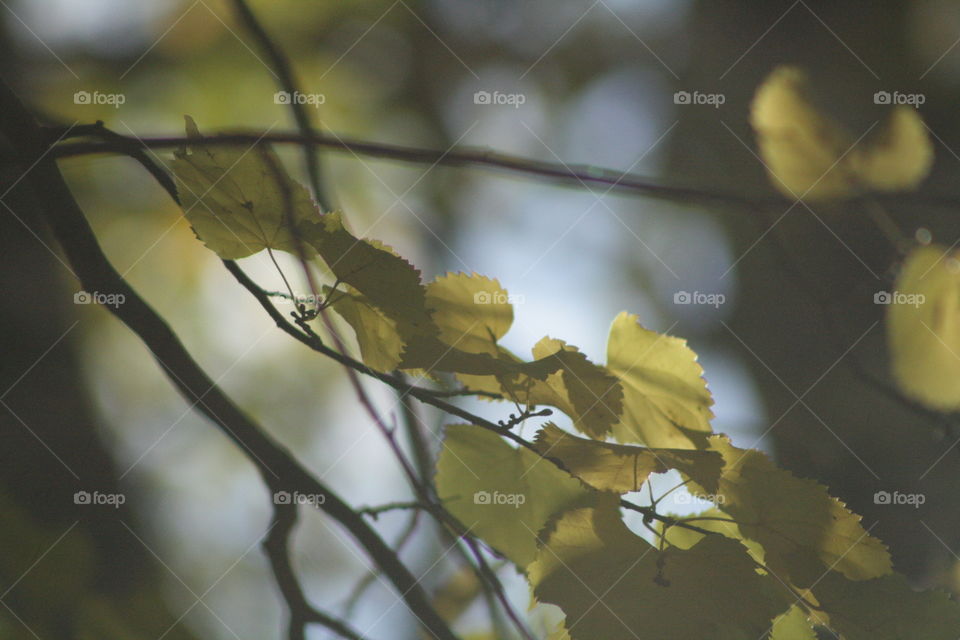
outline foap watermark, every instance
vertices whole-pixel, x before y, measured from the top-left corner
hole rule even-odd
[[[300,306],[313,307],[319,306],[327,301],[327,297],[310,294],[299,294],[292,298],[287,294],[271,294],[277,305],[284,304],[293,304],[298,307]]]
[[[879,291],[874,294],[874,304],[883,305],[889,305],[893,304],[900,305],[910,305],[916,308],[925,303],[925,295],[917,293],[908,294],[895,291],[891,292],[885,291]]]
[[[673,300],[674,304],[683,305],[708,305],[717,308],[726,302],[725,294],[720,293],[708,293],[696,291],[692,292],[682,291],[674,292]]]
[[[83,490],[76,492],[73,497],[74,504],[81,505],[106,505],[118,508],[126,502],[126,496],[121,493],[104,493],[97,491],[91,492]]]
[[[315,506],[324,505],[326,498],[324,494],[312,494],[302,493],[298,491],[291,492],[285,491],[278,491],[273,494],[273,503],[277,505],[308,505]]]
[[[84,305],[91,304],[97,304],[105,306],[112,306],[116,308],[125,303],[125,295],[121,293],[104,293],[96,291],[92,292],[82,290],[75,293],[73,297],[74,304]]]
[[[474,294],[474,304],[524,304],[524,295],[507,294],[501,291],[480,291]]]
[[[296,104],[313,106],[316,108],[325,103],[325,95],[321,93],[303,93],[295,90],[294,92],[280,91],[275,92],[273,98],[275,104],[284,105]]]
[[[473,496],[473,500],[475,505],[510,505],[517,509],[526,502],[526,495],[520,493],[512,494],[502,493],[498,491],[489,492],[485,491],[476,491]]]
[[[881,90],[874,93],[874,103],[878,105],[903,105],[918,106],[924,104],[926,100],[925,95],[921,93],[904,93],[897,91],[890,92]]]
[[[925,494],[912,494],[900,493],[899,491],[889,492],[881,490],[874,493],[874,503],[878,505],[908,505],[918,509],[926,500]]]
[[[474,93],[473,98],[474,104],[479,105],[509,105],[518,108],[525,103],[526,99],[525,95],[521,93],[504,93],[497,91],[490,92],[481,90]]]
[[[678,492],[674,494],[674,502],[678,505],[687,505],[699,503],[709,503],[715,505],[721,505],[725,503],[725,497],[721,494],[707,494],[684,492]]]
[[[118,108],[126,102],[126,98],[124,94],[120,93],[104,93],[97,91],[90,92],[84,90],[76,91],[73,97],[74,103],[78,105],[109,105]]]
[[[725,94],[719,93],[704,93],[697,91],[690,92],[686,91],[676,91],[673,97],[674,104],[681,105],[708,105],[717,108],[726,102]]]

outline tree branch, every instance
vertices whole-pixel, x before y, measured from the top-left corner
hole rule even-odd
[[[314,608],[307,600],[291,565],[289,550],[289,542],[298,517],[298,506],[291,504],[275,504],[273,521],[270,531],[262,545],[268,558],[278,586],[290,612],[288,640],[304,640],[306,625],[310,623],[320,624],[349,640],[364,640],[363,636],[354,630],[344,621],[333,617]]]
[[[9,159],[26,169],[27,176],[15,185],[37,203],[37,212],[22,212],[31,219],[39,213],[48,223],[86,290],[123,294],[125,303],[106,307],[134,332],[151,351],[174,385],[189,402],[218,426],[225,435],[245,451],[269,486],[324,496],[321,509],[342,524],[395,587],[411,611],[436,638],[451,640],[457,638],[432,606],[429,599],[417,580],[365,520],[337,495],[316,479],[229,399],[197,364],[167,324],[114,269],[103,253],[91,228],[64,181],[35,121],[6,84],[0,82],[0,131],[12,144],[17,156]]]
[[[789,201],[781,197],[751,198],[729,192],[722,192],[692,187],[665,185],[640,176],[627,174],[611,169],[544,162],[495,152],[488,149],[463,148],[446,151],[376,143],[338,136],[315,133],[308,136],[298,133],[234,133],[206,136],[202,141],[190,140],[184,137],[156,137],[139,139],[120,135],[112,141],[64,143],[55,147],[53,152],[59,159],[101,153],[127,154],[133,148],[169,149],[186,145],[251,145],[259,141],[266,143],[312,145],[363,156],[423,164],[454,166],[478,166],[548,179],[557,180],[578,188],[593,184],[609,187],[613,191],[625,192],[674,201],[719,204],[750,208],[763,205],[790,205]]]
[[[470,166],[492,169],[514,174],[556,181],[573,188],[583,189],[593,185],[608,187],[610,191],[676,202],[726,206],[754,211],[760,209],[789,207],[793,201],[776,194],[750,196],[734,192],[658,182],[649,178],[612,169],[578,164],[554,163],[500,153],[489,149],[465,147],[454,148],[447,151],[366,141],[344,136],[321,134],[244,132],[206,136],[202,142],[192,141],[184,137],[159,136],[139,139],[118,134],[111,141],[59,143],[51,152],[58,158],[69,158],[95,154],[129,154],[133,148],[168,149],[190,144],[201,145],[251,145],[258,141],[276,144],[311,145],[362,156],[409,163],[459,167]],[[848,200],[853,204],[863,202],[864,198],[891,205],[954,208],[960,206],[960,195],[912,193],[874,194]]]

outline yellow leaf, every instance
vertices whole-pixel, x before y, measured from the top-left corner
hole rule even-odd
[[[432,325],[426,310],[426,293],[420,279],[420,272],[390,248],[374,241],[357,238],[345,228],[341,214],[335,212],[324,216],[318,221],[305,221],[300,224],[299,229],[303,237],[317,252],[337,279],[351,286],[362,295],[368,303],[376,307],[396,323],[398,332],[405,339],[418,332],[431,331]]]
[[[380,372],[392,372],[398,368],[404,348],[404,343],[397,329],[396,321],[386,316],[383,311],[372,305],[361,295],[339,290],[332,293],[332,307],[354,330],[364,364]],[[329,296],[332,290],[328,286],[325,291]]]
[[[866,580],[892,572],[891,558],[883,543],[867,534],[860,523],[861,518],[847,509],[839,500],[830,496],[825,488],[812,480],[797,478],[787,471],[777,468],[761,451],[734,448],[724,436],[710,437],[710,448],[722,454],[725,465],[720,479],[717,506],[736,521],[743,536],[760,543],[764,550],[765,562],[781,579],[806,589],[831,568],[854,580]]]
[[[498,355],[497,341],[506,334],[513,322],[513,307],[508,301],[508,294],[500,285],[498,281],[474,274],[450,273],[439,277],[426,286],[426,303],[431,312],[431,316],[439,329],[439,339],[449,345],[470,353],[484,353],[494,356]]]
[[[638,491],[651,473],[661,473],[673,468],[695,479],[712,493],[716,492],[723,459],[718,453],[712,451],[648,448],[599,442],[576,437],[566,433],[551,423],[547,423],[536,436],[535,445],[542,455],[558,460],[573,475],[598,490],[620,493]]]
[[[594,438],[601,438],[606,436],[623,411],[623,390],[617,379],[603,367],[592,363],[577,348],[562,341],[545,337],[533,347],[533,357],[540,360],[554,353],[561,363],[560,370],[550,374],[543,383],[532,388],[528,402],[535,404],[548,404],[558,408],[570,416],[576,429]]]
[[[590,498],[594,494],[568,474],[524,448],[514,449],[493,432],[471,425],[447,426],[443,447],[437,465],[436,482],[437,492],[444,505],[460,522],[463,526],[523,569],[534,559],[538,534],[551,515]]]
[[[757,541],[745,538],[736,523],[731,521],[732,517],[714,506],[695,516],[674,516],[679,519],[704,530],[711,531],[735,540],[743,544],[752,558],[760,563],[764,563],[764,549]],[[689,549],[699,542],[706,534],[683,527],[677,526],[667,527],[663,522],[657,522],[656,527],[657,531],[666,538],[667,543],[683,549]]]
[[[636,316],[621,312],[613,322],[608,343],[607,370],[619,379],[623,389],[623,407],[622,418],[613,428],[613,435],[620,442],[645,444],[652,447],[675,448],[703,448],[706,444],[706,436],[712,431],[709,422],[713,415],[710,409],[713,401],[702,376],[703,371],[685,340],[647,330],[638,323]]]
[[[523,406],[547,405],[559,409],[570,417],[575,428],[595,438],[606,436],[622,412],[622,388],[616,378],[602,366],[592,363],[574,346],[559,340],[545,337],[534,346],[532,352],[538,367],[528,374],[518,358],[504,348],[499,348],[499,359],[511,367],[506,372],[495,376],[458,376],[462,383],[469,388],[488,391],[501,394],[507,399]]]
[[[820,113],[808,98],[809,89],[807,74],[795,67],[786,66],[775,69],[758,89],[751,106],[751,123],[757,135],[758,146],[774,187],[790,198],[822,199],[849,196],[856,185],[855,177],[850,173],[846,164],[838,162],[855,141],[836,122]]]
[[[199,238],[222,259],[239,259],[269,248],[296,253],[296,245],[287,220],[284,190],[289,194],[294,216],[294,223],[319,218],[319,213],[306,189],[290,178],[274,154],[267,147],[201,146],[188,147],[176,152],[172,165],[185,215]],[[186,115],[188,138],[197,139],[200,135],[192,118]],[[311,256],[313,252],[308,245],[305,250]]]
[[[908,255],[897,280],[895,291],[889,294],[884,300],[890,303],[886,311],[887,333],[894,376],[899,386],[906,395],[932,408],[943,411],[954,411],[960,408],[960,253],[938,245],[916,248]]]
[[[774,623],[770,640],[817,640],[817,636],[807,615],[803,608],[797,605],[793,605],[788,611],[777,618]]]
[[[879,191],[892,191],[913,189],[927,176],[933,163],[934,153],[927,128],[918,112],[911,107],[900,105],[892,110],[886,123],[873,138],[870,144],[862,149],[858,147],[851,157],[851,163],[862,184]]]
[[[845,198],[867,191],[894,191],[914,188],[927,176],[933,159],[933,150],[928,133],[919,115],[914,109],[902,105],[895,108],[885,122],[860,142],[832,118],[824,114],[811,103],[808,76],[797,67],[783,66],[775,69],[758,89],[751,106],[751,123],[756,133],[760,152],[774,187],[788,197],[815,200]]]
[[[728,640],[761,638],[769,629],[773,618],[789,607],[788,592],[772,578],[758,573],[743,546],[723,536],[708,536],[688,550],[669,548],[662,552],[628,530],[622,521],[614,498],[599,501],[596,507],[575,509],[564,513],[553,526],[527,573],[537,599],[560,606],[566,615],[566,627],[572,640],[635,640],[639,638],[662,638]]]

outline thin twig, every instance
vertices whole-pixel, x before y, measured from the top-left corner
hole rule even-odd
[[[311,145],[361,156],[411,163],[458,167],[471,166],[504,171],[511,175],[523,175],[557,181],[576,189],[588,189],[590,185],[603,185],[616,192],[677,202],[727,206],[753,213],[758,207],[782,210],[795,202],[779,195],[761,194],[750,196],[734,192],[683,185],[672,185],[634,174],[624,174],[620,170],[573,163],[552,163],[498,152],[488,149],[468,147],[453,148],[447,151],[366,141],[346,136],[318,133],[307,136],[297,133],[243,132],[207,136],[201,144],[210,146],[225,145],[250,145],[257,141],[279,144]],[[163,149],[175,148],[192,143],[188,138],[177,136],[163,136],[135,138],[117,134],[117,139],[107,142],[72,142],[57,144],[50,153],[57,158],[67,158],[98,154],[129,154],[132,147]],[[872,194],[848,200],[852,204],[860,204],[866,197],[888,204],[936,207],[955,209],[960,205],[960,195],[909,192],[892,194]]]
[[[301,135],[309,138],[314,134],[309,118],[307,107],[297,100],[299,83],[295,79],[291,63],[281,49],[269,35],[244,0],[233,0],[233,5],[241,21],[254,37],[266,55],[280,88],[289,95],[288,104]],[[332,205],[322,186],[319,161],[316,152],[316,145],[308,142],[304,147],[304,153],[308,174],[316,200],[325,211],[332,211]]]
[[[287,636],[289,640],[304,640],[306,626],[311,623],[320,624],[349,640],[363,640],[363,636],[352,628],[344,621],[317,610],[307,600],[290,562],[289,542],[298,517],[297,505],[275,503],[273,508],[274,516],[270,531],[262,545],[268,558],[276,580],[290,613],[290,617]]]
[[[485,577],[494,587],[494,592],[502,607],[521,635],[526,640],[534,640],[532,633],[510,603],[502,584],[482,553],[477,542],[473,537],[468,536],[464,539],[476,561],[479,568],[481,581]]]
[[[343,617],[349,620],[366,591],[377,581],[377,575],[375,571],[367,571],[353,587],[343,606]],[[422,510],[415,509],[411,512],[411,517],[401,534],[394,541],[392,547],[398,556],[412,538],[417,528]]]
[[[207,136],[198,143],[204,145],[249,145],[259,141],[280,144],[309,144],[364,156],[416,163],[452,166],[477,166],[561,181],[581,189],[588,185],[604,185],[618,191],[683,202],[697,202],[738,206],[753,206],[758,204],[781,205],[787,201],[779,197],[753,199],[734,193],[680,186],[667,185],[634,175],[625,175],[620,171],[573,164],[557,164],[499,153],[486,149],[463,148],[446,151],[376,143],[345,137],[318,133],[308,136],[297,133],[233,133]],[[56,146],[51,153],[58,158],[63,158],[102,153],[128,153],[131,147],[146,147],[154,149],[175,148],[195,142],[182,137],[160,137],[136,138],[120,136],[123,141],[65,143]]]

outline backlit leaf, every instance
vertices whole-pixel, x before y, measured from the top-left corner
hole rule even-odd
[[[205,146],[188,147],[177,151],[171,164],[176,180],[185,215],[199,238],[222,259],[238,259],[254,254],[265,248],[277,249],[296,253],[296,245],[287,220],[284,191],[289,195],[296,225],[305,220],[319,219],[319,213],[306,189],[290,177],[271,150],[264,146],[245,147],[231,146]],[[193,119],[186,115],[188,137],[195,140],[201,138]],[[304,251],[312,253],[308,245]]]
[[[421,283],[420,272],[391,249],[377,242],[358,238],[347,230],[339,213],[326,214],[318,221],[305,221],[298,227],[304,239],[314,248],[338,280],[351,286],[373,305],[394,321],[401,336],[405,338],[419,331],[428,331],[431,324],[426,308],[426,291]]]
[[[527,402],[534,404],[545,404],[559,408],[570,416],[576,429],[595,438],[602,438],[607,434],[622,412],[623,390],[617,379],[603,367],[593,364],[577,348],[562,341],[545,337],[533,347],[533,357],[538,360],[554,353],[561,363],[560,370],[549,375],[543,384],[533,388]]]
[[[608,340],[607,370],[620,380],[624,392],[622,418],[613,428],[613,435],[620,442],[645,444],[652,447],[675,448],[704,448],[711,429],[709,421],[713,416],[710,407],[713,402],[695,353],[687,345],[685,340],[647,330],[638,323],[636,316],[621,312],[613,322]]]
[[[894,191],[914,188],[926,177],[932,164],[933,150],[929,135],[918,112],[904,104],[895,107],[884,122],[862,140],[858,140],[829,116],[821,112],[811,101],[808,76],[796,67],[785,66],[775,69],[758,89],[751,107],[751,123],[756,133],[760,152],[774,187],[788,197],[812,200],[850,197],[866,191]]]
[[[788,611],[777,618],[774,623],[772,633],[770,640],[818,640],[812,625],[804,609],[798,605],[794,605]]]
[[[466,387],[500,393],[507,399],[523,406],[543,405],[557,408],[568,415],[576,429],[595,438],[603,438],[622,413],[622,388],[618,380],[603,367],[593,363],[574,346],[560,340],[544,337],[533,348],[532,353],[544,376],[536,370],[532,376],[519,367],[530,365],[515,365],[505,373],[497,376],[474,377],[461,375],[457,376]],[[498,358],[505,363],[521,363],[517,357],[501,347]]]
[[[332,307],[354,330],[364,364],[378,371],[391,372],[398,368],[404,348],[404,343],[397,329],[396,321],[389,317],[359,294],[339,290],[331,293]],[[329,296],[332,290],[328,287],[324,290]]]
[[[765,563],[782,579],[802,588],[808,587],[819,579],[827,569],[831,568],[854,580],[864,580],[890,573],[892,569],[890,556],[883,543],[869,535],[860,523],[861,518],[847,509],[839,500],[830,496],[825,488],[813,481],[796,477],[787,471],[777,467],[760,451],[734,448],[724,436],[710,437],[710,448],[724,456],[724,468],[720,479],[717,506],[735,520],[744,536],[760,543],[764,549]]]
[[[569,434],[548,422],[537,435],[535,445],[542,455],[558,460],[570,473],[596,489],[621,493],[638,491],[651,473],[661,473],[673,469],[695,478],[712,493],[716,492],[718,480],[724,459],[717,453],[710,451],[652,448],[607,443],[584,439]]]
[[[566,626],[572,640],[635,640],[639,638],[738,640],[761,638],[770,627],[773,618],[788,608],[787,591],[770,576],[760,575],[741,544],[720,536],[707,536],[688,551],[671,547],[661,552],[626,528],[613,500],[604,500],[595,507],[566,511],[550,529],[534,563],[529,566],[529,579],[538,600],[559,605],[566,615]]]
[[[960,410],[960,253],[937,244],[913,250],[906,259],[896,283],[895,292],[889,294],[886,318],[888,339],[894,377],[905,394],[929,407],[943,411]]]
[[[758,562],[764,562],[764,549],[758,542],[744,537],[736,523],[732,519],[730,515],[715,507],[712,507],[695,516],[674,516],[699,528],[717,533],[736,540],[743,544],[752,558]],[[699,542],[706,534],[687,528],[679,526],[667,526],[659,521],[656,525],[657,531],[664,536],[669,544],[685,549],[689,549]]]
[[[787,197],[812,199],[835,198],[850,195],[856,186],[856,177],[850,172],[847,164],[838,162],[854,143],[854,139],[831,118],[822,114],[810,101],[807,75],[799,68],[786,66],[775,69],[758,89],[751,106],[751,123],[756,133],[758,145],[773,186]]]
[[[455,425],[447,427],[435,479],[437,491],[445,507],[469,530],[523,569],[535,558],[537,534],[553,514],[591,498],[593,493],[565,472],[525,448],[513,448],[493,432],[472,425]]]
[[[899,104],[890,113],[887,120],[863,148],[858,147],[852,155],[851,162],[862,184],[879,191],[909,190],[915,188],[929,173],[935,155],[928,131],[919,113],[913,108]]]
[[[513,307],[508,301],[508,294],[497,281],[475,274],[449,273],[438,277],[426,286],[426,303],[431,312],[431,317],[439,329],[439,339],[449,345],[470,353],[485,353],[496,357],[498,353],[497,341],[506,334],[513,322]]]

